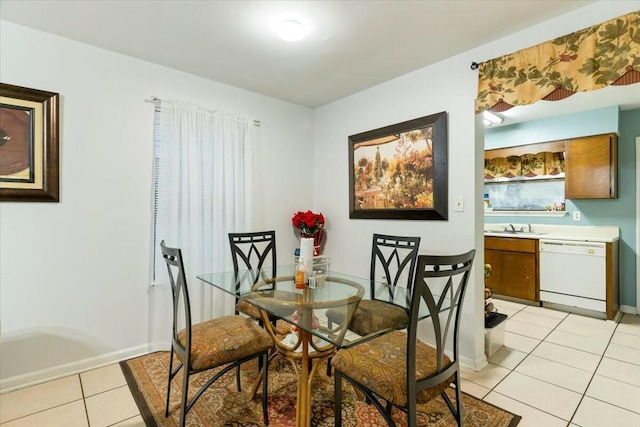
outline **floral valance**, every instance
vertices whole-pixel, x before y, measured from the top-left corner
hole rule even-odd
[[[595,90],[611,85],[624,85],[640,82],[640,10],[517,52],[499,57],[480,64],[476,108],[477,113],[490,109],[494,111],[505,111],[513,106],[531,104],[543,99],[552,100],[559,100],[578,92]]]
[[[557,176],[565,172],[565,161],[563,152],[543,152],[535,154],[526,154],[519,156],[498,157],[490,159],[485,159],[484,176],[485,180],[490,180],[498,178],[516,179],[538,178],[547,176],[552,177]]]

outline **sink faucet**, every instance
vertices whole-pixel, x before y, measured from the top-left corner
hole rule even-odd
[[[530,233],[534,232],[532,231],[532,227],[531,224],[527,224],[529,234]]]
[[[509,226],[513,232],[516,232],[516,230],[513,224],[509,224]]]

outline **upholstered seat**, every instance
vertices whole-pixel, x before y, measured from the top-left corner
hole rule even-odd
[[[262,319],[258,307],[244,300],[239,300],[236,306],[236,311],[247,316],[255,321],[258,320],[258,324],[262,326]],[[291,325],[285,321],[272,314],[268,313],[268,317],[272,324],[273,331],[278,335],[287,335],[291,330]],[[295,309],[290,309],[292,310],[286,314],[291,315]]]
[[[335,368],[348,373],[351,378],[365,386],[387,401],[398,406],[407,406],[407,369],[406,365],[407,343],[407,334],[403,331],[395,331],[349,349],[339,351],[333,358],[332,364]],[[416,362],[416,381],[428,378],[437,373],[436,354],[436,349],[420,341],[417,341],[415,358]],[[417,395],[418,403],[428,402],[439,395],[447,388],[454,379],[453,375],[446,381],[435,387],[423,391]],[[444,369],[451,364],[450,358],[444,355]]]
[[[218,366],[243,359],[249,356],[267,351],[275,344],[269,334],[252,319],[234,315],[229,315],[193,325],[192,327],[190,365],[195,370],[201,370],[213,366]],[[178,340],[181,345],[185,345],[186,330],[182,329],[178,334]]]
[[[361,336],[365,336],[375,332],[407,324],[408,320],[408,315],[406,309],[397,305],[378,300],[361,300],[356,312],[347,328]],[[333,323],[339,324],[343,323],[348,310],[345,307],[331,309],[327,315],[331,317]]]
[[[255,320],[261,320],[260,310],[254,305],[247,302],[243,300],[239,300],[236,305],[235,310],[239,313],[245,314],[245,315],[250,317]]]

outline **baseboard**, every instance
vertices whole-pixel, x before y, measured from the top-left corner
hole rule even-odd
[[[4,393],[45,382],[72,375],[109,365],[123,360],[149,353],[155,345],[146,344],[139,346],[130,348],[86,359],[81,360],[71,363],[57,366],[17,376],[6,378],[0,380],[0,393]]]
[[[606,320],[606,312],[593,310],[560,303],[544,301],[542,304],[542,308],[547,308],[568,313],[571,313],[583,316],[597,318],[597,319]],[[611,321],[615,321],[615,314],[613,320]]]
[[[483,354],[479,358],[475,360],[465,357],[460,356],[459,361],[460,365],[466,368],[470,369],[474,371],[479,371],[488,365],[487,357]]]
[[[633,306],[621,305],[620,306],[620,311],[623,313],[636,315],[634,314],[640,314],[640,311],[637,311],[637,308]]]

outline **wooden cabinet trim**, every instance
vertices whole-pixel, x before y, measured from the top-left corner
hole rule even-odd
[[[619,309],[619,279],[618,256],[618,242],[608,242],[606,245],[606,316],[607,320],[613,320]]]

